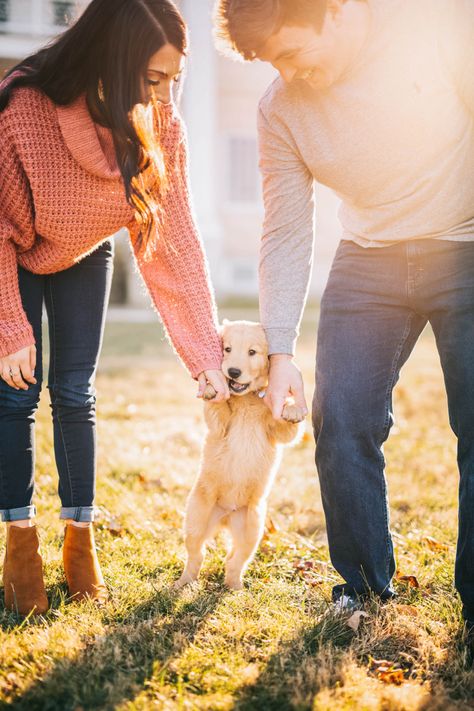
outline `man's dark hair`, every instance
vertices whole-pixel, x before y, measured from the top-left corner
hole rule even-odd
[[[311,24],[315,26],[317,31],[321,31],[328,5],[328,0],[217,0],[215,11],[215,34],[218,45],[221,49],[237,53],[247,60],[255,59],[260,50],[271,36],[279,31],[284,25],[299,26]]]

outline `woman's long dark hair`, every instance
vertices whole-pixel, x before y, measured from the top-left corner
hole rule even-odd
[[[185,22],[172,0],[92,0],[78,20],[49,45],[22,61],[10,70],[7,76],[19,71],[0,92],[0,112],[6,108],[13,89],[20,87],[36,87],[45,93],[56,105],[67,105],[85,93],[88,106],[94,118],[112,130],[117,158],[124,182],[128,202],[135,209],[141,228],[138,238],[139,248],[147,249],[155,234],[159,215],[158,200],[160,191],[166,184],[166,171],[157,131],[156,113],[143,106],[143,88],[149,61],[152,55],[168,42],[184,55],[187,50],[187,34]]]

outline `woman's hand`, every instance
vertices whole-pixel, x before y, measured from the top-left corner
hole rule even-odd
[[[222,402],[230,398],[230,394],[226,378],[221,370],[206,370],[199,374],[198,377],[199,388],[197,398],[203,398],[207,389],[206,398],[214,403]],[[216,394],[212,399],[209,395],[212,386]]]
[[[36,347],[33,345],[24,348],[13,354],[0,358],[0,377],[10,386],[16,390],[28,390],[27,383],[36,384],[37,382],[34,376],[34,370],[36,366]]]

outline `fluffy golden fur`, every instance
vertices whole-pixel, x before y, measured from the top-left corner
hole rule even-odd
[[[231,396],[229,400],[218,404],[205,402],[204,411],[208,431],[204,446],[200,471],[187,502],[184,526],[187,560],[183,574],[174,586],[178,588],[197,579],[203,559],[206,542],[221,525],[230,531],[232,542],[226,561],[225,583],[232,589],[241,589],[242,576],[253,556],[263,533],[267,499],[279,462],[281,445],[294,442],[301,433],[302,411],[289,401],[282,412],[285,421],[276,421],[259,394],[268,383],[268,350],[264,331],[260,324],[246,321],[224,322],[222,329],[224,354],[222,369],[228,380]]]

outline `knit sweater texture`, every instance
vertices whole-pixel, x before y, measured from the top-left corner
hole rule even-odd
[[[23,308],[18,283],[18,266],[37,274],[51,274],[73,266],[122,227],[128,227],[135,260],[174,349],[193,377],[204,370],[220,368],[222,356],[221,340],[218,334],[216,309],[205,256],[194,218],[189,189],[186,136],[182,120],[173,104],[161,106],[163,130],[162,144],[168,171],[168,187],[163,204],[163,224],[153,256],[146,260],[135,245],[138,229],[133,210],[126,199],[123,181],[116,162],[111,131],[94,124],[83,95],[67,107],[56,106],[44,93],[32,88],[20,88],[13,91],[8,107],[0,114],[0,356],[4,357],[34,343],[33,333]]]
[[[381,248],[398,242],[417,239],[474,240],[474,0],[367,0],[372,18],[367,40],[352,64],[331,87],[318,91],[299,79],[286,84],[278,77],[261,100],[259,114],[260,163],[263,179],[265,214],[260,264],[260,298],[261,320],[268,337],[270,353],[293,353],[309,284],[312,263],[315,210],[313,188],[316,181],[331,188],[341,200],[340,218],[342,239],[353,241],[365,248]]]

